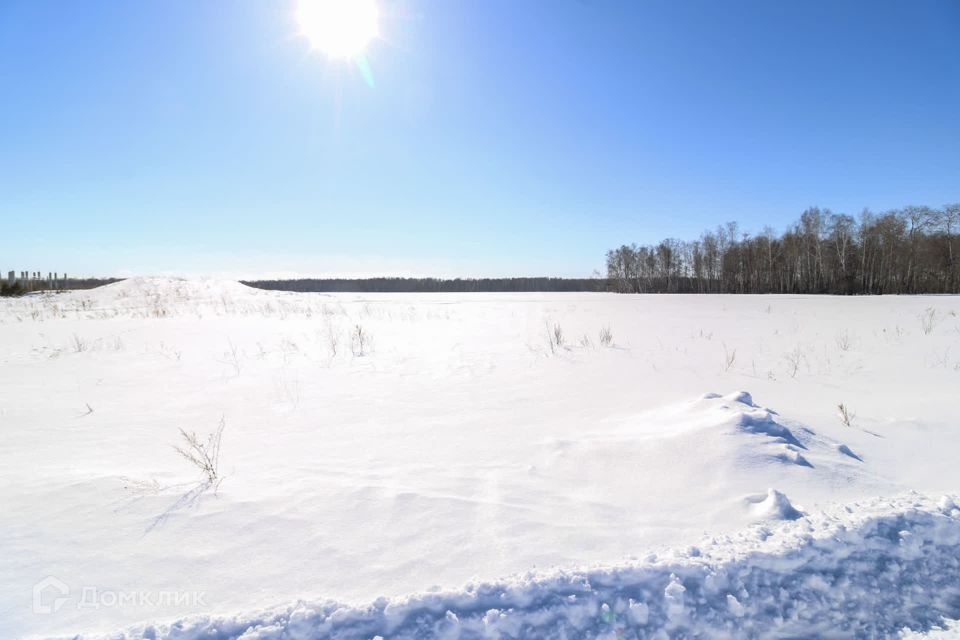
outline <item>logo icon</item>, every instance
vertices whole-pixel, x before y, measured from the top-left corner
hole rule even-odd
[[[58,611],[68,599],[67,597],[70,590],[68,585],[61,580],[53,576],[48,576],[34,585],[33,590],[33,612],[36,614],[49,614]]]

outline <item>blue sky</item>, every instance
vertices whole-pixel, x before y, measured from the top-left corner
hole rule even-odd
[[[744,229],[783,228],[811,204],[845,212],[960,201],[960,3],[955,0],[845,1],[380,0],[380,36],[365,52],[375,83],[371,88],[354,62],[329,60],[297,33],[294,2],[240,0],[84,1],[0,0],[0,269],[67,271],[72,274],[202,273],[243,277],[293,275],[587,276],[603,266],[604,251],[623,242],[696,237],[705,228],[736,219]]]

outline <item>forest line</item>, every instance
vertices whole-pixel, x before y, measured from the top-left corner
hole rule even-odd
[[[910,206],[878,214],[865,210],[857,217],[812,207],[802,213],[799,220],[778,236],[769,226],[756,236],[740,232],[738,224],[732,221],[691,241],[668,238],[655,245],[625,245],[607,252],[606,261],[608,284],[613,290],[625,293],[798,293],[835,294],[960,293],[960,265],[958,261],[957,231],[960,226],[960,203],[937,208]]]

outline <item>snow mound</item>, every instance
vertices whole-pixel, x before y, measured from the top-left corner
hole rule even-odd
[[[684,473],[696,477],[701,486],[725,480],[770,478],[772,482],[765,485],[777,484],[777,479],[795,478],[804,482],[842,478],[845,485],[865,478],[863,462],[848,446],[820,435],[813,429],[786,419],[773,410],[756,404],[750,392],[741,391],[725,395],[707,393],[696,400],[645,414],[627,422],[617,433],[650,450],[664,449],[663,454],[682,450],[684,454],[675,464],[686,468]],[[784,465],[797,469],[784,477]]]
[[[382,599],[358,608],[331,602],[299,602],[273,610],[223,617],[195,616],[167,624],[147,624],[107,637],[117,640],[138,638],[192,640],[366,639],[379,636],[396,640],[438,638],[519,638],[814,637],[819,636],[888,637],[906,630],[927,631],[960,614],[960,517],[946,514],[934,500],[914,495],[888,500],[875,500],[768,527],[757,526],[733,538],[714,539],[692,554],[683,552],[668,560],[542,575],[529,574],[494,583],[468,585],[464,590],[422,594],[400,599]]]
[[[793,506],[786,495],[770,487],[765,495],[747,497],[747,501],[751,504],[751,512],[760,520],[795,520],[803,516],[803,512]]]
[[[829,456],[832,450],[854,459],[861,460],[843,443],[829,443],[826,439],[819,437],[815,431],[806,427],[798,429],[799,436],[786,424],[776,411],[756,405],[750,393],[742,391],[723,396],[716,394],[707,394],[697,403],[699,407],[718,412],[725,416],[724,424],[736,432],[759,437],[751,439],[750,444],[744,443],[740,453],[742,457],[758,457],[770,462],[777,462],[811,468],[815,468],[805,454],[814,448]]]
[[[175,300],[208,299],[226,295],[242,297],[248,295],[262,294],[263,290],[256,289],[242,284],[236,281],[207,278],[151,277],[132,277],[91,290],[95,298],[113,299],[162,297]]]
[[[533,463],[536,474],[527,474],[517,492],[535,493],[543,484],[611,505],[610,513],[617,512],[640,529],[638,535],[646,535],[644,514],[668,512],[675,521],[702,523],[700,530],[728,530],[764,519],[793,519],[800,513],[792,507],[786,495],[809,507],[818,507],[826,495],[833,500],[848,500],[865,495],[878,495],[891,488],[870,466],[843,450],[848,447],[756,403],[750,394],[742,391],[725,395],[710,393],[696,399],[621,420],[606,430],[598,429],[579,438],[546,441]],[[696,500],[679,501],[678,496],[697,496]],[[777,494],[769,495],[768,487],[776,487]],[[756,500],[745,500],[743,496],[755,496]]]
[[[293,314],[309,315],[322,307],[322,297],[314,295],[261,290],[230,280],[203,278],[151,277],[134,277],[88,290],[77,290],[60,293],[50,292],[9,301],[3,310],[7,315],[36,320],[81,319],[106,319],[118,317],[145,318],[159,318],[189,315],[199,317],[210,315],[255,315],[284,317]]]
[[[156,315],[178,315],[183,312],[191,312],[199,306],[220,306],[228,310],[237,304],[271,296],[268,292],[250,287],[235,281],[211,279],[190,279],[170,277],[134,277],[84,292],[73,292],[67,295],[84,298],[88,303],[100,308],[118,308],[127,310],[152,309]]]

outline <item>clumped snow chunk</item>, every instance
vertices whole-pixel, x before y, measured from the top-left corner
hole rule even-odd
[[[650,612],[649,606],[643,602],[636,602],[631,597],[628,601],[628,607],[629,621],[636,625],[643,626],[648,624]]]
[[[960,507],[954,499],[950,496],[945,495],[940,498],[938,503],[938,507],[944,514],[951,515],[954,517],[960,516]]]
[[[665,605],[667,619],[672,626],[679,626],[683,620],[685,608],[684,601],[684,595],[686,590],[676,575],[671,574],[667,585],[663,593],[663,598]]]
[[[745,608],[741,605],[738,599],[732,594],[727,594],[726,598],[727,602],[728,609],[732,615],[739,618],[743,616],[745,612]]]
[[[794,507],[789,500],[786,495],[770,487],[764,497],[757,496],[746,499],[752,503],[751,511],[758,520],[795,520],[804,516],[803,512]]]

